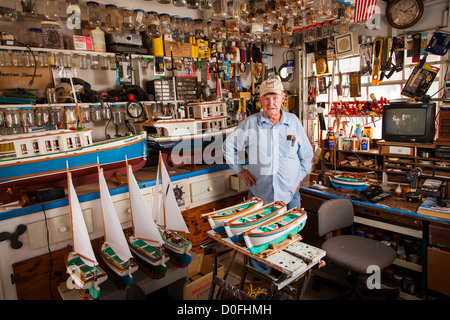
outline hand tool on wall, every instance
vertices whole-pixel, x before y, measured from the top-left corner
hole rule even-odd
[[[382,48],[383,40],[384,39],[376,39],[374,45],[375,49],[374,50],[374,61],[373,68],[372,81],[371,85],[377,85],[379,81],[380,63],[381,58],[380,57]]]

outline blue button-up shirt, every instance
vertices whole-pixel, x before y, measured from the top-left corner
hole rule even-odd
[[[291,201],[299,184],[311,169],[311,163],[313,156],[313,152],[311,144],[305,133],[300,121],[295,114],[283,112],[280,121],[274,125],[262,111],[243,120],[232,134],[228,135],[223,146],[225,160],[237,175],[242,171],[245,160],[244,149],[248,159],[248,171],[256,177],[256,183],[249,189],[253,194],[262,198],[266,204],[275,201],[282,201],[287,204]]]

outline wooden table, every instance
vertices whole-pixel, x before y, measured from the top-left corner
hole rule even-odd
[[[275,253],[266,255],[261,253],[256,255],[249,252],[245,245],[233,243],[228,237],[217,234],[211,230],[206,233],[213,240],[224,245],[233,250],[233,255],[228,268],[223,279],[217,278],[217,266],[216,255],[214,250],[213,280],[209,298],[212,299],[216,285],[232,293],[239,298],[247,299],[249,298],[242,290],[247,271],[270,283],[273,289],[278,291],[284,289],[289,289],[291,291],[290,285],[298,282],[296,298],[302,299],[304,291],[309,281],[311,274],[311,269],[320,262],[326,253],[324,250],[311,246],[300,241],[301,237],[297,235],[292,239],[279,244],[279,246]],[[240,290],[226,283],[226,277],[237,253],[243,254],[245,258],[241,279]],[[277,276],[270,274],[266,276],[248,264],[249,258],[254,259],[278,271],[281,275]],[[303,281],[297,281],[304,277]]]

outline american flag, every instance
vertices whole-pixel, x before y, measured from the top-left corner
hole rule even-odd
[[[354,23],[359,21],[368,19],[372,17],[375,12],[376,4],[377,4],[377,0],[355,0]]]

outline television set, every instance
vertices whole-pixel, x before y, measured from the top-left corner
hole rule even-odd
[[[436,105],[433,103],[415,103],[400,102],[396,103],[391,103],[383,106],[382,123],[382,137],[385,141],[392,142],[423,143],[431,143],[434,139],[436,131],[435,125],[436,117]]]

